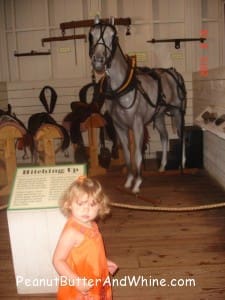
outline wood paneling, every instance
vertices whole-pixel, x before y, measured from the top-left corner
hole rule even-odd
[[[7,90],[7,86],[6,82],[0,82],[0,109],[5,110],[7,110],[8,99]]]

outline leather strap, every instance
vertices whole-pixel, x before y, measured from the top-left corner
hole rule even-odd
[[[40,93],[39,98],[47,113],[51,114],[52,113],[53,113],[56,103],[57,99],[57,95],[54,89],[50,86],[47,86],[43,87],[43,88]],[[45,94],[45,93],[46,90],[50,90],[51,94],[50,105],[49,107]]]

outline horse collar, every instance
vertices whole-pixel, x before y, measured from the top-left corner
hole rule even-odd
[[[132,57],[127,56],[128,60],[128,62],[130,66],[128,73],[125,80],[120,88],[117,89],[117,93],[121,93],[125,91],[126,91],[127,88],[132,85],[134,89],[133,83],[135,75],[136,61],[136,56],[130,56]]]
[[[137,82],[135,74],[136,64],[136,57],[134,56],[130,56],[132,57],[127,56],[128,59],[129,69],[124,81],[116,90],[112,90],[111,87],[110,82],[110,78],[109,74],[108,69],[106,69],[105,74],[100,81],[100,93],[103,93],[109,99],[114,100],[112,99],[117,99],[134,89],[137,85]]]

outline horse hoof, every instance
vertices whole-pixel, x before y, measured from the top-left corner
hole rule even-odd
[[[125,183],[124,187],[127,188],[131,188],[132,187],[132,183],[134,178],[133,176],[128,176],[128,177]]]
[[[131,188],[132,184],[132,180],[131,182],[126,182],[124,186],[124,188],[128,188],[127,189]]]
[[[142,179],[137,179],[133,187],[132,192],[132,193],[136,194],[140,192],[140,188],[142,181]]]
[[[132,191],[133,194],[138,194],[140,192],[140,188],[139,187],[137,188],[133,188]]]
[[[165,171],[165,167],[160,167],[158,171],[160,172],[164,172]]]

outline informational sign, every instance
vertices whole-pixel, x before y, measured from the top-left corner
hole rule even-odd
[[[139,62],[146,62],[147,60],[147,53],[143,51],[142,52],[140,51],[138,52],[129,52],[128,55],[131,56],[136,56],[136,61]]]
[[[68,165],[21,167],[17,169],[10,197],[10,201],[7,213],[10,241],[11,246],[17,291],[18,294],[29,294],[56,293],[58,276],[52,264],[52,259],[55,248],[61,232],[66,222],[66,218],[59,209],[59,201],[63,193],[74,180],[82,175],[86,175],[86,165],[68,164]]]
[[[184,55],[183,51],[176,50],[176,52],[172,52],[170,55],[172,60],[183,60],[184,59]]]
[[[18,168],[16,174],[10,198],[8,210],[18,210],[44,208],[51,208],[58,207],[58,202],[62,194],[65,190],[77,177],[82,175],[86,175],[86,165],[58,165],[56,166],[41,166]]]

